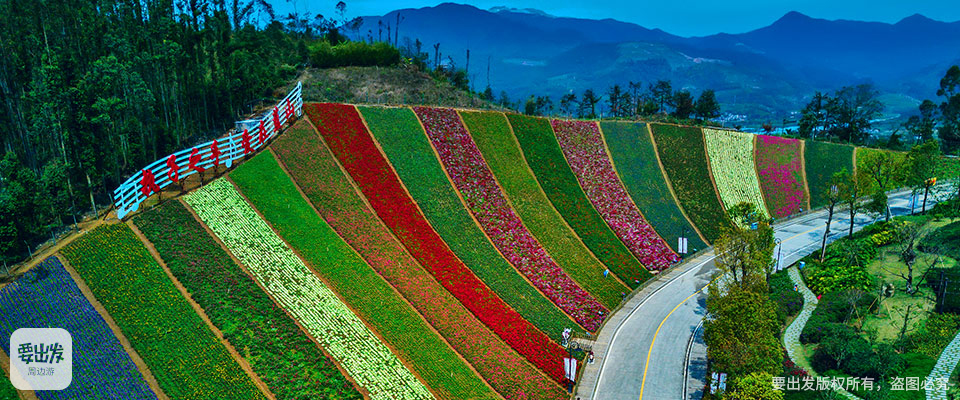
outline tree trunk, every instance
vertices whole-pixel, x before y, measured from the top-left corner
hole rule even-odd
[[[830,229],[833,215],[834,211],[835,203],[831,203],[828,209],[828,219],[826,223],[826,228],[822,240],[820,260],[821,264],[823,262],[825,254],[826,241],[830,233]]]
[[[856,213],[856,211],[855,204],[851,203],[850,206],[850,223],[849,228],[848,237],[852,237],[854,228],[854,221]]]
[[[928,185],[929,186],[925,186],[923,202],[922,203],[922,213],[925,213],[925,211],[927,199],[929,192],[930,186]]]

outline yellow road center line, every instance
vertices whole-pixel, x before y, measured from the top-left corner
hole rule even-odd
[[[642,400],[647,372],[654,344],[661,328],[672,313],[688,300],[702,291],[719,278],[718,276],[705,286],[699,290],[698,290],[687,297],[673,308],[662,320],[655,332],[649,348],[644,368],[641,384],[641,388],[639,400]],[[798,237],[814,231],[820,229],[818,226],[792,236],[781,241],[781,243],[789,241]]]

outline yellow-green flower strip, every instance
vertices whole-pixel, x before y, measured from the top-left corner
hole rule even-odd
[[[257,388],[181,294],[134,233],[124,224],[101,225],[63,248],[62,253],[90,288],[93,294],[115,321],[136,352],[140,355],[157,380],[164,393],[172,399],[264,399]]]
[[[372,399],[429,399],[434,397],[427,389],[378,338],[343,301],[310,270],[243,198],[230,182],[219,178],[184,198],[202,220],[265,288],[281,306],[293,315],[362,388],[369,392]],[[340,239],[328,237],[335,240],[323,241],[324,236],[318,237],[317,251],[324,253],[323,262],[316,264],[317,269],[333,269],[359,262]],[[280,183],[271,181],[262,183],[272,191]],[[371,291],[370,298],[377,298],[377,294]],[[244,166],[254,170],[249,161]],[[271,157],[269,153],[263,153],[262,157]],[[295,200],[286,197],[284,201]]]
[[[559,343],[564,327],[583,332],[581,328],[520,275],[500,254],[471,216],[468,210],[463,204],[430,145],[429,140],[413,111],[407,108],[359,107],[360,112],[401,180],[434,229],[460,260],[504,301],[524,318],[553,340]]]
[[[754,205],[763,218],[769,217],[763,198],[755,168],[753,143],[755,135],[734,131],[709,129],[705,128],[703,131],[709,160],[714,180],[721,198],[726,208],[729,209],[741,202],[749,203]]]
[[[613,309],[621,301],[623,293],[629,293],[630,289],[612,276],[604,278],[603,271],[607,268],[595,258],[553,207],[541,189],[523,157],[504,114],[496,112],[473,112],[461,111],[460,115],[496,178],[523,222],[558,264],[579,284],[591,293],[607,307]]]

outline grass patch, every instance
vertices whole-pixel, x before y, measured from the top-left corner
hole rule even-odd
[[[230,257],[180,202],[170,201],[160,207],[136,216],[134,222],[156,249],[171,271],[190,293],[193,300],[199,304],[228,341],[238,349],[242,349],[253,369],[275,395],[281,398],[315,397],[345,399],[357,399],[363,397],[331,361],[239,266]],[[296,380],[289,380],[288,376],[299,376]]]
[[[601,122],[600,126],[605,138],[615,170],[631,198],[650,224],[675,252],[677,250],[678,238],[683,236],[688,238],[688,251],[692,253],[707,246],[695,231],[682,212],[670,191],[657,160],[657,156],[645,124],[630,122]]]
[[[804,152],[805,170],[810,196],[811,207],[815,208],[827,205],[827,196],[830,190],[830,184],[833,174],[845,169],[850,173],[854,172],[853,158],[854,146],[808,140],[804,143]]]
[[[262,394],[179,292],[136,235],[124,224],[101,225],[63,248],[62,252],[88,285],[93,293],[112,317],[156,378],[162,390],[171,398],[208,399],[264,399]]]
[[[709,242],[715,241],[723,229],[732,227],[732,223],[726,214],[713,186],[708,169],[703,137],[700,128],[658,124],[652,124],[651,127],[661,161],[680,203],[692,221]]]
[[[502,113],[490,112],[473,112],[461,111],[460,114],[475,142],[483,154],[487,163],[525,225],[537,238],[547,251],[567,273],[611,310],[621,301],[623,293],[629,293],[630,288],[615,279],[602,277],[605,266],[596,259],[554,208],[540,187],[525,160],[518,144],[515,140],[506,117]]]
[[[518,397],[523,392],[538,398],[562,398],[563,394],[559,386],[538,371],[478,320],[409,255],[351,184],[349,177],[336,163],[335,159],[312,127],[304,121],[289,129],[271,145],[294,180],[333,229],[416,308],[450,345],[473,365],[481,376],[496,390],[508,398]]]
[[[284,240],[307,261],[362,319],[372,326],[389,345],[417,372],[427,385],[442,397],[457,398],[484,398],[492,395],[480,379],[392,288],[349,247],[324,220],[319,217],[304,200],[291,180],[283,171],[270,153],[262,153],[229,174],[254,206],[260,211]]]
[[[651,276],[608,226],[590,202],[581,188],[573,172],[567,163],[548,120],[516,114],[506,114],[530,167],[550,201],[599,260],[624,280],[632,289]]]

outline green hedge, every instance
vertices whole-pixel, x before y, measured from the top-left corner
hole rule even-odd
[[[173,399],[264,399],[263,395],[182,295],[135,234],[123,223],[101,226],[81,236],[62,249],[62,253],[84,280],[154,375],[164,393]]]
[[[811,207],[816,208],[827,204],[827,196],[830,190],[830,182],[833,174],[845,169],[852,174],[854,170],[853,159],[854,146],[806,140],[804,152],[805,170],[810,196]]]
[[[613,162],[620,178],[634,202],[648,221],[672,248],[677,251],[678,238],[682,235],[688,238],[688,251],[692,253],[707,246],[695,231],[681,210],[670,191],[657,159],[656,151],[653,146],[646,124],[623,122],[601,122],[600,124]]]
[[[732,223],[726,214],[712,183],[708,169],[703,136],[700,128],[658,124],[652,124],[651,127],[661,162],[669,178],[675,193],[686,214],[709,242],[715,241],[723,229],[732,227]]]
[[[363,397],[312,340],[305,335],[296,324],[232,259],[179,201],[169,201],[160,207],[136,216],[134,222],[156,249],[173,274],[184,286],[230,343],[238,349],[242,349],[252,368],[278,398],[318,397],[336,399],[358,399]],[[300,376],[297,380],[289,381],[288,376]]]
[[[450,248],[477,276],[518,313],[551,338],[559,342],[563,328],[582,329],[523,278],[497,251],[463,205],[435,155],[426,135],[415,114],[407,108],[358,107],[367,124],[406,187],[432,226]]]
[[[363,320],[373,328],[401,359],[405,361],[434,392],[450,398],[490,398],[490,390],[477,375],[394,289],[381,278],[310,206],[302,197],[294,184],[270,153],[261,153],[232,172],[230,176],[253,206],[261,212],[274,229],[324,280]]]
[[[362,41],[350,42],[344,42],[332,47],[325,39],[312,44],[309,48],[311,65],[320,68],[327,68],[347,66],[390,66],[399,63],[401,59],[400,53],[398,49],[384,42],[379,42],[371,44]]]
[[[629,288],[614,278],[604,278],[602,274],[606,267],[595,258],[553,207],[540,187],[526,162],[504,114],[496,112],[460,112],[462,119],[505,193],[525,225],[544,247],[553,259],[574,279],[607,307],[613,309],[622,299],[621,294],[630,292]]]
[[[641,282],[649,279],[651,275],[645,270],[608,226],[590,202],[581,188],[573,172],[567,163],[549,121],[545,119],[515,114],[506,114],[525,157],[544,192],[557,210],[600,261],[609,267],[611,271],[621,276],[638,270],[642,274],[637,280]],[[639,283],[627,280],[626,284],[635,288]]]

